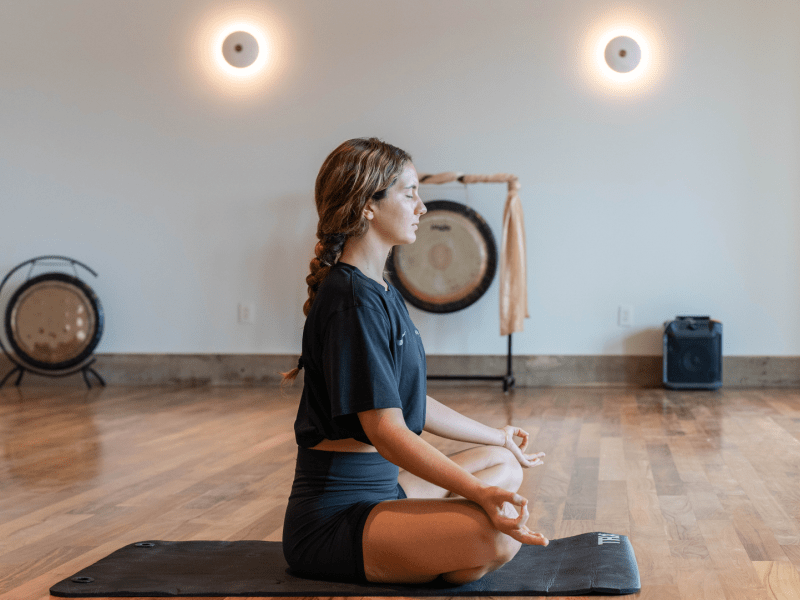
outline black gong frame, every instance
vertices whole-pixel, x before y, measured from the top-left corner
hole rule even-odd
[[[440,314],[454,312],[461,310],[471,305],[484,295],[494,279],[497,269],[498,255],[497,248],[493,234],[487,222],[474,210],[462,204],[448,200],[433,200],[425,203],[429,212],[433,210],[449,210],[463,215],[470,219],[480,232],[487,244],[488,260],[488,269],[486,275],[477,288],[466,297],[458,301],[442,305],[436,305],[416,298],[403,284],[397,275],[393,251],[389,256],[386,267],[386,272],[393,284],[408,302],[423,311]],[[512,334],[508,334],[507,366],[505,375],[428,375],[427,380],[463,380],[502,381],[504,394],[515,387],[515,379],[512,368]]]
[[[506,393],[515,386],[515,378],[512,371],[512,334],[508,334],[507,370],[505,375],[493,376],[465,375],[428,375],[427,380],[474,380],[499,381],[503,381],[503,392]]]
[[[55,279],[68,282],[79,288],[89,299],[95,311],[97,325],[95,338],[79,356],[67,362],[49,365],[33,360],[29,362],[22,359],[8,350],[3,343],[2,336],[0,336],[0,348],[15,366],[0,382],[0,389],[13,374],[19,373],[15,383],[18,388],[26,371],[49,377],[62,377],[80,372],[88,389],[92,387],[88,374],[93,374],[104,388],[107,382],[91,367],[97,360],[91,355],[102,333],[104,320],[102,308],[94,292],[78,276],[76,265],[81,267],[97,278],[98,274],[88,266],[72,258],[56,255],[43,255],[19,264],[7,274],[0,284],[0,299],[3,288],[14,273],[25,266],[30,265],[26,281],[15,291],[7,305],[5,319],[7,341],[15,351],[20,352],[9,329],[9,311],[13,308],[21,293],[33,284],[46,279]],[[70,263],[75,273],[75,277],[57,272],[46,273],[31,279],[32,272],[37,263],[43,263],[54,260],[57,264]]]

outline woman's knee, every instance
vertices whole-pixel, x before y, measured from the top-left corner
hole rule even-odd
[[[518,541],[496,529],[487,516],[487,526],[484,532],[483,542],[491,549],[487,554],[492,557],[487,563],[491,570],[498,568],[510,561],[518,552],[522,544]]]
[[[505,448],[499,448],[501,464],[505,465],[507,486],[503,486],[507,489],[517,491],[521,486],[523,479],[523,469],[515,455],[509,450]]]
[[[496,559],[497,566],[494,568],[498,568],[512,560],[520,550],[522,543],[507,535],[497,531],[496,551],[495,549],[497,560]]]
[[[489,551],[483,554],[490,557],[484,564],[474,567],[441,574],[442,579],[456,585],[462,585],[479,579],[490,572],[498,569],[514,558],[521,547],[521,543],[495,529],[491,524],[484,530],[483,541]]]

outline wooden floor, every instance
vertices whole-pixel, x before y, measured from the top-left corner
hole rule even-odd
[[[595,388],[519,389],[505,396],[497,387],[460,387],[436,383],[428,393],[457,410],[498,428],[512,421],[532,433],[532,450],[547,452],[546,465],[527,471],[521,493],[530,499],[532,525],[551,539],[596,530],[628,535],[634,547],[642,580],[641,598],[677,599],[800,598],[800,390],[726,390],[718,392],[671,392],[659,389]],[[48,596],[48,587],[126,544],[141,540],[246,539],[280,540],[283,514],[294,470],[295,445],[292,427],[300,391],[294,388],[283,398],[275,388],[110,388],[105,390],[4,388],[0,398],[0,598],[34,600]],[[426,439],[448,454],[467,446],[425,435]]]

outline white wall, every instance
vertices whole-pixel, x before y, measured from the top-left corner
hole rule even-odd
[[[327,152],[349,137],[375,135],[410,151],[420,172],[515,173],[521,180],[528,242],[530,317],[513,348],[520,354],[660,354],[660,324],[678,314],[710,314],[724,323],[724,352],[728,355],[800,355],[800,4],[795,0],[642,1],[628,7],[599,0],[434,1],[292,0],[254,2],[149,0],[4,0],[0,10],[0,276],[27,258],[49,253],[73,256],[100,272],[91,282],[103,302],[108,324],[98,352],[229,353],[298,353],[307,270],[315,240],[314,177]],[[650,36],[657,60],[648,85],[616,92],[587,72],[589,42],[599,29],[620,19],[632,21]],[[430,353],[503,354],[506,341],[498,336],[497,279],[487,295],[472,308],[438,317],[410,309]],[[245,86],[216,75],[207,48],[215,26],[234,12],[264,23],[272,41],[273,59],[260,82]],[[484,215],[499,238],[505,188],[488,185],[424,189],[422,197],[464,200]],[[634,327],[621,329],[615,322],[619,303],[634,307]],[[237,303],[255,304],[255,324],[237,323]]]

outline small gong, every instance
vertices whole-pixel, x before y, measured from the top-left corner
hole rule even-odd
[[[75,367],[90,356],[100,340],[103,328],[103,313],[99,300],[93,290],[81,280],[65,273],[50,272],[28,280],[16,290],[7,307],[5,318],[5,328],[7,339],[19,358],[32,366],[49,371],[56,371]]]
[[[494,237],[487,223],[477,212],[462,204],[447,200],[426,201],[427,213],[421,217],[415,243],[395,246],[387,262],[387,270],[393,284],[408,302],[422,310],[434,313],[448,313],[464,309],[478,300],[488,289],[495,275],[497,267],[497,251]]]

